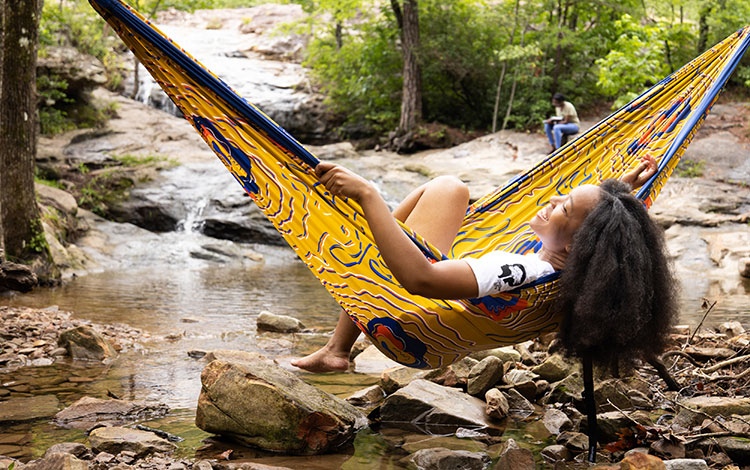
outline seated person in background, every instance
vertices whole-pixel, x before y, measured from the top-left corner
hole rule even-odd
[[[547,136],[553,152],[561,146],[562,134],[574,134],[578,132],[580,122],[575,108],[570,102],[566,101],[564,96],[560,93],[555,93],[552,98],[552,103],[556,109],[556,116],[550,118],[544,121],[545,132]]]

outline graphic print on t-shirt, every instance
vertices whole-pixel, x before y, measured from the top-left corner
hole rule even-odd
[[[521,264],[507,264],[500,267],[502,271],[498,276],[494,285],[495,289],[502,290],[504,284],[510,287],[515,287],[523,284],[527,277],[525,267]]]

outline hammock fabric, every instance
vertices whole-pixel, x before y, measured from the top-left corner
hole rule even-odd
[[[557,273],[507,293],[466,300],[441,300],[412,295],[400,286],[383,262],[360,207],[354,201],[332,197],[316,179],[313,169],[319,161],[291,136],[204,67],[130,7],[118,0],[90,0],[95,9],[107,20],[298,255],[352,319],[387,356],[409,367],[434,368],[447,365],[474,351],[522,342],[558,328],[560,319],[550,311],[550,302],[557,290]],[[553,195],[566,194],[574,187],[615,177],[635,166],[642,155],[651,153],[659,162],[657,174],[636,193],[648,208],[657,196],[750,42],[750,27],[745,27],[697,58],[529,170],[469,207],[462,227],[449,253],[441,253],[406,226],[402,228],[430,260],[476,256],[495,250],[523,253],[539,250],[540,245],[527,223]]]

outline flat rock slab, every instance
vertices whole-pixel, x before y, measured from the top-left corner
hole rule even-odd
[[[679,412],[675,418],[674,422],[686,428],[689,428],[702,422],[706,415],[713,417],[721,415],[727,418],[734,414],[743,415],[750,415],[750,398],[726,397],[703,396],[686,399],[680,402],[681,406]]]
[[[53,416],[58,411],[59,405],[58,399],[53,395],[39,395],[41,396],[23,397],[19,397],[0,402],[0,423],[19,422],[26,421]]]
[[[401,366],[399,363],[394,361],[386,356],[373,345],[369,345],[365,350],[355,357],[354,362],[354,371],[358,373],[369,374],[381,374],[384,370]]]
[[[454,433],[459,427],[472,428],[480,428],[491,431],[496,429],[485,415],[485,403],[481,400],[464,393],[458,389],[442,386],[426,380],[418,379],[386,398],[381,408],[381,422],[385,425],[431,434],[443,434]]]
[[[367,425],[367,420],[363,413],[345,401],[304,382],[295,375],[270,361],[256,360],[249,361],[216,359],[207,365],[201,375],[202,388],[196,413],[196,425],[205,431],[223,435],[244,444],[268,450],[292,454],[311,455],[333,450],[350,442],[358,430]]]
[[[86,396],[75,402],[55,415],[55,420],[58,425],[80,429],[90,429],[93,424],[101,422],[117,423],[119,424],[147,417],[152,418],[164,416],[170,409],[164,404],[148,404],[138,401],[129,401],[113,399],[102,399]]]
[[[156,452],[173,452],[178,446],[149,432],[129,428],[119,427],[104,427],[93,430],[89,436],[89,441],[92,449],[95,453],[106,452],[110,454],[116,455],[123,451],[133,452],[137,458]]]

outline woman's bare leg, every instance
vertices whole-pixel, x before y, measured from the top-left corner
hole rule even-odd
[[[357,339],[360,333],[359,329],[344,310],[342,309],[337,324],[331,337],[324,347],[309,355],[303,358],[291,361],[291,365],[312,372],[316,372],[347,371],[349,364],[349,357],[352,346]]]
[[[393,212],[394,217],[414,230],[444,253],[448,252],[463,221],[469,200],[469,193],[465,184],[455,177],[443,176],[432,180],[411,192]],[[311,372],[344,371],[348,369],[350,349],[360,334],[359,329],[343,309],[332,336],[325,346],[312,354],[298,360],[291,361],[292,365]]]

